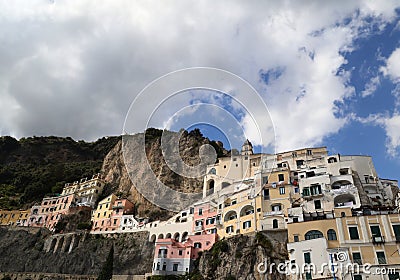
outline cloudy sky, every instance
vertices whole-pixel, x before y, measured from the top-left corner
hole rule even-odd
[[[267,119],[271,119],[274,125],[276,150],[280,151],[304,147],[326,145],[331,153],[372,155],[380,176],[398,178],[400,143],[400,6],[398,1],[220,1],[123,1],[25,0],[21,1],[0,1],[0,134],[18,137],[46,135],[70,136],[76,139],[94,140],[104,135],[120,135],[131,101],[152,81],[170,72],[190,67],[213,67],[226,70],[244,79],[255,88],[268,107]],[[224,130],[234,147],[246,136],[256,144],[261,144],[256,131],[249,120],[252,115],[226,96],[208,90],[197,90],[180,94],[176,100],[156,107],[144,103],[131,114],[139,120],[145,112],[156,111],[149,125],[174,129],[190,127],[190,122],[210,122],[210,116],[217,127],[225,125]],[[202,108],[198,103],[211,103],[233,115],[245,134],[241,135],[229,121],[219,122],[222,113],[209,108]],[[208,137],[219,137],[216,131],[200,125]],[[176,116],[177,110],[189,107]],[[235,88],[227,89],[227,93],[235,92]]]

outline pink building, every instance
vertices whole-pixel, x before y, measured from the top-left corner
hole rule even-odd
[[[42,210],[41,205],[34,205],[31,209],[30,216],[29,214],[28,221],[28,226],[33,227],[44,227],[45,222],[47,218],[47,214],[43,213],[42,214],[41,208]]]
[[[198,258],[198,253],[205,250],[209,250],[217,240],[217,234],[205,234],[201,235],[195,235],[189,236],[185,242],[179,242],[174,239],[159,239],[155,245],[155,251],[153,265],[153,275],[179,275],[191,272],[193,261]]]
[[[134,204],[130,201],[127,199],[116,199],[112,207],[111,219],[111,223],[110,227],[112,231],[118,230],[120,226],[122,216],[125,215],[133,214],[134,210]]]
[[[194,205],[194,218],[193,227],[192,231],[196,234],[202,234],[207,233],[212,234],[217,233],[216,225],[220,222],[222,216],[217,213],[217,209],[209,204],[209,202],[202,202],[204,203]]]
[[[54,230],[56,225],[63,215],[65,215],[69,213],[71,207],[75,207],[75,194],[71,194],[69,195],[60,196],[54,197],[47,197],[43,199],[41,205],[40,214],[45,214],[46,216],[45,220],[44,227],[46,227],[50,230]]]

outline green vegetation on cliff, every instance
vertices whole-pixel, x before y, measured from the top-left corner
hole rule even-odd
[[[116,144],[121,137],[105,137],[93,142],[75,141],[69,137],[64,138],[51,136],[49,137],[37,137],[21,138],[19,141],[9,136],[0,137],[0,209],[14,209],[23,207],[33,201],[39,201],[47,194],[60,192],[65,183],[70,182],[86,177],[90,178],[94,174],[100,171],[105,156]]]

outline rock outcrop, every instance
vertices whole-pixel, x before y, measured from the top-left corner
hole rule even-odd
[[[287,240],[287,235],[286,231],[279,231],[275,232],[261,232],[251,235],[239,235],[228,239],[224,239],[214,244],[212,249],[203,253],[198,261],[198,269],[192,279],[219,279],[254,280],[269,279],[280,280],[287,279],[285,274],[281,274],[276,269],[279,263],[285,263],[288,257],[286,246]],[[268,270],[272,267],[272,273]]]
[[[27,229],[0,227],[0,252],[2,252],[0,259],[0,271],[5,272],[28,272],[69,274],[80,275],[98,275],[106,259],[112,245],[114,245],[114,274],[125,275],[143,275],[147,272],[151,272],[154,249],[154,244],[148,241],[148,233],[144,232],[120,234],[108,238],[98,235],[91,235],[84,232],[68,234],[52,235],[45,229]]]
[[[161,138],[163,131],[155,129],[148,129],[145,133],[145,143],[142,143],[144,134],[142,133],[131,136],[129,148],[133,155],[141,149],[145,149],[146,158],[137,158],[134,164],[136,177],[145,184],[151,180],[150,177],[154,174],[160,182],[174,190],[185,193],[198,193],[202,191],[202,177],[192,178],[181,176],[170,169],[163,156]],[[137,209],[139,216],[148,216],[152,218],[164,218],[170,216],[170,213],[163,210],[149,202],[137,189],[133,184],[128,174],[124,160],[123,151],[123,144],[121,140],[108,154],[105,158],[102,169],[102,172],[105,176],[106,181],[111,185],[113,190],[121,192],[127,195],[129,199],[136,203]],[[223,149],[222,143],[213,141],[203,137],[199,130],[194,130],[190,132],[182,131],[181,137],[175,142],[169,144],[170,146],[174,144],[179,146],[179,154],[174,155],[175,159],[179,157],[189,166],[196,166],[200,163],[199,148],[205,144],[208,144],[213,146],[218,156],[226,155],[227,151]],[[180,133],[175,132],[165,132],[170,135],[169,140],[173,142]],[[149,174],[145,168],[149,165],[153,174]],[[177,202],[172,197],[171,201]],[[205,172],[205,165],[203,172]]]

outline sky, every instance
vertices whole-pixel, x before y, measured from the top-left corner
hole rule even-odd
[[[238,148],[247,137],[259,150],[263,147],[273,147],[276,152],[306,147],[327,146],[330,153],[372,155],[380,177],[399,179],[400,159],[400,3],[396,1],[217,1],[101,1],[17,0],[0,2],[0,134],[21,137],[49,135],[65,136],[91,141],[103,136],[139,132],[143,125],[172,129],[200,127],[206,137],[223,140],[226,147]],[[247,82],[258,94],[261,99],[227,83],[218,88],[185,89],[154,106],[159,93],[148,91],[139,107],[131,105],[149,84],[166,74],[191,67],[208,67],[222,69]],[[148,112],[152,112],[150,119],[144,120]],[[131,125],[124,125],[126,118]],[[177,84],[187,82],[178,79]]]

